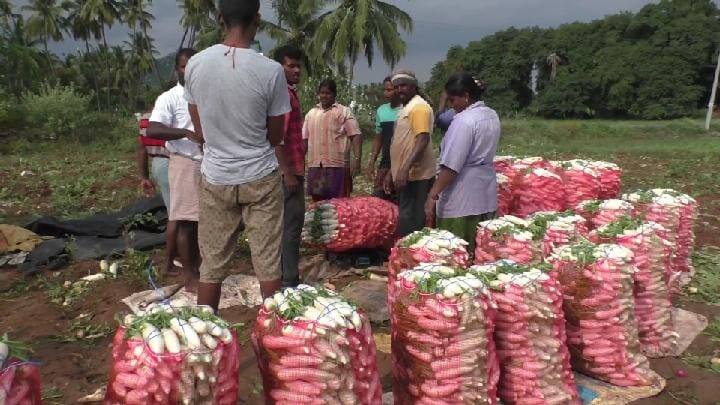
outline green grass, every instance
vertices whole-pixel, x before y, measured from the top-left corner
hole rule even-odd
[[[720,249],[713,247],[705,247],[693,253],[693,264],[696,272],[692,280],[685,290],[685,296],[690,300],[712,304],[716,304],[720,303],[720,278],[717,273],[720,266]],[[693,293],[689,293],[690,289],[697,290]]]

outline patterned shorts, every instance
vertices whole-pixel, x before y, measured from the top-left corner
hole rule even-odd
[[[202,178],[200,189],[199,243],[202,260],[200,271],[200,283],[220,283],[228,276],[231,259],[237,247],[237,242],[244,225],[251,250],[251,259],[255,273],[260,281],[280,280],[281,276],[281,247],[284,201],[280,175],[276,172],[250,183],[239,185],[212,185]]]

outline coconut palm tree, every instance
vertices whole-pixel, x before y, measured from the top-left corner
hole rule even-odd
[[[196,35],[202,31],[206,34],[212,28],[216,28],[216,24],[213,17],[217,11],[213,0],[179,0],[180,6],[183,10],[183,15],[180,22],[185,29],[179,48],[186,46],[197,46],[196,41]]]
[[[152,5],[152,0],[131,0],[127,2],[124,14],[124,20],[128,26],[132,29],[133,34],[137,33],[139,28],[146,42],[151,42],[152,40],[148,32],[152,27],[152,23],[154,16],[146,9]],[[150,60],[152,70],[156,73],[159,83],[162,82],[154,57],[152,54]]]
[[[90,54],[92,53],[89,41],[93,38],[99,40],[102,36],[102,24],[96,20],[88,20],[84,18],[81,12],[84,4],[83,0],[65,0],[62,5],[66,12],[66,20],[65,27],[69,35],[73,37],[76,41],[82,41],[85,46],[85,56],[81,59],[76,59],[75,64],[82,66],[84,71],[86,71],[85,66],[89,63],[88,58],[96,56]],[[98,112],[101,108],[100,103],[100,92],[98,80],[98,75],[90,75],[95,91],[95,99]]]
[[[12,17],[12,23],[9,30],[0,42],[0,52],[2,63],[0,63],[0,78],[6,82],[3,87],[7,88],[16,96],[21,96],[24,92],[30,88],[32,84],[40,82],[43,74],[42,68],[45,57],[37,49],[38,41],[29,37],[25,32],[26,25],[23,16],[18,14]]]
[[[106,95],[108,108],[110,105],[111,74],[108,48],[106,34],[106,28],[111,28],[116,21],[120,19],[120,4],[115,0],[75,0],[83,4],[80,8],[80,18],[84,21],[95,21],[100,27],[100,36],[102,40],[105,59],[106,75]]]
[[[64,20],[64,11],[61,5],[55,0],[31,0],[28,4],[22,7],[23,11],[27,12],[30,16],[27,22],[26,31],[30,37],[40,39],[43,43],[45,52],[52,75],[56,76],[53,59],[49,51],[48,46],[48,41],[61,41],[63,38]]]
[[[326,7],[331,3],[339,3],[335,9],[322,16],[309,45],[310,54],[313,59],[326,61],[341,70],[349,67],[349,75],[352,82],[354,66],[360,56],[364,55],[371,67],[377,49],[381,54],[384,61],[393,67],[406,52],[406,44],[400,35],[399,29],[409,33],[413,27],[412,19],[406,12],[395,6],[380,0],[351,0],[333,1],[305,0],[302,10],[321,4]]]
[[[558,68],[562,61],[562,59],[556,52],[552,52],[551,54],[547,56],[546,60],[547,64],[551,68],[550,81],[554,81],[556,77]]]

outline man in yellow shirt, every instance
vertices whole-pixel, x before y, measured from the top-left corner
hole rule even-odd
[[[402,237],[423,228],[426,223],[424,205],[436,174],[437,164],[430,134],[434,126],[434,116],[432,108],[418,93],[418,80],[411,71],[397,71],[391,79],[396,93],[403,107],[398,115],[390,151],[391,159],[391,169],[385,181],[386,189],[389,192],[393,183],[398,196],[399,212],[398,234]]]

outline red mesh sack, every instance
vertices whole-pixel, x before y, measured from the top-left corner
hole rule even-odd
[[[514,204],[514,196],[511,183],[508,177],[498,172],[496,176],[497,177],[498,191],[497,193],[498,197],[498,206],[497,213],[499,216],[508,215],[512,212]]]
[[[42,405],[40,374],[39,367],[37,363],[22,361],[16,358],[11,357],[6,362],[4,368],[0,369],[0,404],[15,405]]]
[[[633,216],[635,211],[634,205],[626,201],[617,199],[611,199],[609,200],[590,200],[584,201],[576,206],[575,211],[580,215],[586,218],[592,229],[596,229],[604,225],[611,223],[624,216]]]
[[[564,296],[563,306],[566,320],[567,339],[573,369],[614,385],[623,386],[645,386],[652,383],[652,373],[647,359],[642,353],[634,310],[633,287],[633,275],[636,270],[632,265],[632,252],[622,246],[610,244],[596,245],[588,242],[560,247],[549,260],[558,273]]]
[[[515,200],[514,215],[524,217],[536,212],[545,211],[561,211],[565,209],[566,205],[566,200],[564,184],[560,176],[546,169],[532,169],[531,171],[517,176],[516,183],[514,188]]]
[[[520,264],[525,264],[538,262],[542,259],[540,243],[533,238],[533,234],[528,229],[530,222],[510,215],[479,223],[476,241],[475,264],[494,262],[501,259],[508,259]]]
[[[541,254],[543,258],[549,257],[554,250],[559,247],[565,245],[572,244],[579,241],[588,234],[587,221],[581,216],[573,214],[569,212],[558,213],[546,212],[539,212],[529,216],[529,229],[533,234],[533,238],[541,243]]]
[[[236,404],[238,400],[239,352],[236,333],[232,332],[219,322],[208,323],[204,334],[196,330],[201,320],[189,322],[178,314],[186,309],[174,308],[170,310],[179,319],[182,330],[189,334],[191,328],[203,346],[191,349],[186,346],[185,335],[174,334],[174,340],[168,334],[174,331],[170,328],[156,329],[143,337],[135,335],[130,328],[137,328],[138,323],[133,324],[133,318],[126,318],[126,323],[118,328],[113,340],[111,369],[104,404],[146,404],[211,403],[221,405]],[[162,351],[158,345],[159,339],[163,341]]]
[[[600,184],[599,199],[615,199],[620,196],[621,184],[621,177],[622,171],[619,166],[613,163],[598,161],[589,161],[590,167],[596,171],[599,177]]]
[[[427,264],[400,273],[396,282],[395,297],[391,311],[395,320],[392,325],[393,387],[395,405],[438,404],[496,404],[499,370],[493,337],[495,312],[491,298],[481,280],[471,275],[458,275],[465,271],[444,266]]]
[[[494,167],[496,172],[504,174],[507,169],[513,164],[516,158],[512,156],[495,156],[494,161]]]
[[[390,248],[395,239],[398,220],[398,207],[392,203],[375,197],[357,197],[333,199],[321,202],[311,207],[305,215],[305,223],[302,235],[303,242],[310,245],[323,246],[327,251],[342,252],[359,248]]]
[[[492,296],[497,305],[497,316],[495,322],[495,338],[501,373],[498,393],[504,404],[526,404],[530,398],[533,404],[580,404],[578,395],[570,365],[570,357],[566,342],[565,322],[562,307],[562,292],[554,272],[546,273],[538,269],[518,265],[507,260],[496,263],[471,267],[470,272],[481,277],[488,276],[497,278],[491,284]]]
[[[590,166],[589,162],[581,160],[571,160],[569,161],[561,162],[562,171],[561,176],[565,185],[567,207],[576,207],[581,201],[598,199],[600,192],[600,178],[598,173]]]
[[[664,195],[674,197],[681,206],[678,215],[678,222],[675,257],[673,259],[673,267],[676,272],[681,273],[693,272],[693,269],[691,257],[694,245],[694,224],[697,218],[697,201],[690,196],[671,189],[654,189],[650,190],[655,196],[660,197]]]
[[[654,223],[642,223],[642,220],[625,217],[618,221],[602,227],[594,233],[593,238],[603,242],[616,243],[621,246],[625,247],[633,252],[632,262],[637,271],[633,274],[634,288],[635,313],[638,324],[639,339],[645,355],[652,358],[671,356],[676,351],[678,335],[675,330],[672,317],[672,306],[670,294],[665,281],[666,270],[669,265],[667,258],[667,252],[669,248],[666,241],[660,236],[664,231],[661,225]]]
[[[252,335],[252,340],[263,379],[266,404],[326,404],[337,405],[346,404],[373,405],[381,403],[382,392],[376,362],[376,348],[369,321],[364,314],[331,291],[301,285],[296,289],[287,289],[266,300],[258,315]]]

